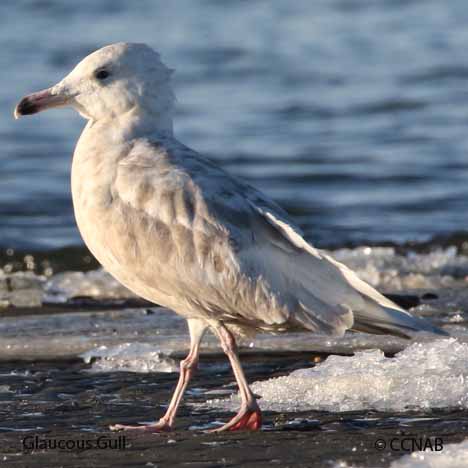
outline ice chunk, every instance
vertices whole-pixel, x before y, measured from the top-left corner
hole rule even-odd
[[[9,304],[18,307],[38,307],[42,305],[42,301],[43,295],[42,290],[34,289],[26,289],[24,290],[20,290],[14,291],[9,294],[8,300]]]
[[[436,451],[414,452],[395,461],[391,464],[390,468],[466,468],[468,465],[468,438],[466,440],[458,444],[453,444],[445,445],[442,451]]]
[[[32,307],[42,305],[43,290],[43,286],[45,282],[45,276],[37,275],[30,271],[18,272],[6,274],[0,270],[0,306],[5,306],[12,305],[18,307]]]
[[[297,370],[288,375],[252,384],[253,392],[261,396],[260,403],[263,409],[277,411],[325,410],[336,412],[370,409],[403,411],[419,408],[468,407],[468,344],[459,342],[454,338],[424,343],[414,343],[393,358],[387,358],[381,350],[360,351],[351,357],[332,355],[325,361],[312,368]],[[238,395],[228,400],[212,400],[208,404],[233,409],[238,403]]]
[[[405,254],[400,254],[392,247],[363,247],[352,249],[340,249],[329,253],[335,258],[357,272],[362,279],[376,287],[392,290],[423,288],[433,288],[453,286],[465,281],[468,274],[468,256],[458,255],[456,247],[449,247],[445,249],[436,249],[428,253],[421,253],[409,252]]]
[[[83,296],[97,298],[116,298],[123,299],[136,296],[116,280],[108,273],[101,269],[89,272],[65,272],[55,275],[48,280],[45,286],[45,293],[48,302],[64,302],[74,297]]]
[[[99,358],[93,363],[91,371],[95,372],[108,372],[121,371],[147,373],[148,372],[177,372],[180,368],[175,360],[164,355],[159,349],[154,346],[149,344],[133,343],[125,343],[115,346],[101,346],[86,352],[80,355],[86,363],[91,362],[93,358]]]

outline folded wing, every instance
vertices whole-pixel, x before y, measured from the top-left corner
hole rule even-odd
[[[170,145],[142,140],[121,163],[115,185],[115,194],[131,209],[145,213],[154,228],[155,257],[158,249],[158,230],[164,230],[172,240],[175,254],[168,264],[168,273],[178,291],[186,296],[185,307],[201,310],[209,317],[242,326],[275,331],[308,329],[317,333],[342,334],[349,328],[376,333],[391,333],[407,336],[410,332],[422,330],[437,332],[427,321],[415,318],[361,280],[349,269],[313,247],[305,241],[299,228],[293,224],[283,210],[258,191],[226,173],[206,159],[173,140]]]

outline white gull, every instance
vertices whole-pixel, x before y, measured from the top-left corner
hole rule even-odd
[[[237,415],[218,430],[257,429],[261,426],[261,412],[247,383],[237,354],[235,335],[248,333],[306,331],[340,336],[348,329],[373,333],[385,333],[407,336],[416,331],[444,333],[423,319],[414,317],[361,280],[349,269],[306,242],[301,231],[280,207],[259,191],[227,173],[210,161],[178,141],[173,134],[174,95],[170,83],[171,71],[162,63],[158,54],[144,44],[116,43],[90,54],[54,87],[24,97],[15,109],[15,117],[35,113],[51,107],[73,106],[88,122],[75,148],[72,169],[72,195],[77,223],[86,244],[102,265],[118,280],[141,297],[172,309],[187,319],[191,342],[189,355],[181,362],[179,381],[166,413],[158,422],[143,426],[115,425],[113,429],[130,429],[157,432],[171,429],[183,394],[198,362],[199,346],[205,330],[209,328],[217,335],[229,359],[240,390],[242,405]]]

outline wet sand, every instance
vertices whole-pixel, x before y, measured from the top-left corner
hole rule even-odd
[[[166,434],[146,434],[112,433],[107,429],[110,424],[149,421],[162,414],[177,379],[177,373],[162,373],[144,374],[113,372],[96,374],[87,372],[88,366],[80,360],[37,362],[4,362],[0,364],[1,383],[0,390],[0,459],[2,465],[14,467],[56,467],[158,466],[213,467],[236,466],[250,467],[277,466],[324,467],[342,461],[363,466],[384,467],[408,452],[376,449],[376,441],[382,439],[388,444],[392,438],[442,438],[444,444],[459,442],[468,436],[468,411],[455,410],[384,413],[373,411],[341,413],[337,414],[312,411],[297,413],[265,413],[263,431],[256,433],[234,433],[208,434],[201,430],[214,421],[226,421],[231,414],[195,405],[209,398],[204,392],[232,386],[233,378],[223,357],[204,358],[199,374],[194,379],[180,412],[175,432]],[[307,353],[290,356],[257,355],[244,357],[246,372],[250,381],[281,375],[311,363],[317,356]],[[80,441],[89,440],[96,445],[98,438],[104,446],[108,437],[115,445],[124,434],[126,449],[96,449],[30,449],[33,440],[72,440],[76,447]]]

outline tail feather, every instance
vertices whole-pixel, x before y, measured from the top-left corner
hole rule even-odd
[[[427,332],[439,335],[450,336],[447,332],[433,325],[425,319],[414,316],[396,304],[390,299],[384,296],[367,283],[363,281],[349,268],[330,257],[327,257],[330,262],[337,266],[349,284],[357,290],[364,300],[364,307],[357,308],[353,309],[354,321],[352,330],[376,334],[390,334],[402,337],[409,338],[416,332]]]
[[[439,335],[448,336],[447,332],[433,325],[427,320],[412,315],[408,312],[400,309],[395,304],[395,308],[384,307],[370,301],[367,301],[365,310],[354,311],[354,322],[352,330],[375,334],[390,334],[410,339],[415,332],[427,332]]]

